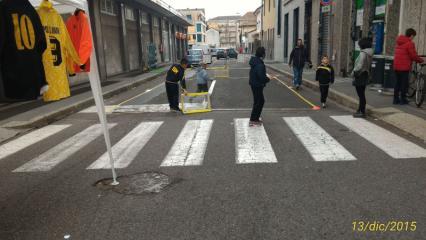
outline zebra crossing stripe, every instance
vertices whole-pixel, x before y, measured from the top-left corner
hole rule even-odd
[[[293,132],[308,151],[312,157],[316,161],[341,161],[356,160],[356,158],[322,128],[315,122],[309,117],[283,117],[284,120]]]
[[[0,146],[0,160],[9,156],[32,145],[45,139],[71,126],[72,125],[50,125],[37,130],[36,130],[16,139],[5,144]]]
[[[426,157],[426,150],[423,148],[413,143],[398,136],[397,135],[363,119],[355,118],[351,116],[332,116],[331,118],[350,129],[352,131],[356,133],[383,151],[390,156],[396,159],[415,158],[421,158]]]
[[[123,138],[119,142],[113,146],[112,150],[116,168],[124,168],[128,167],[138,154],[148,142],[157,131],[164,122],[145,122],[141,123]],[[100,158],[90,165],[87,169],[110,169],[109,155],[105,152]]]
[[[267,135],[265,130],[263,126],[249,127],[249,118],[240,118],[238,119],[234,119],[236,150],[236,160],[237,164],[264,163],[276,163],[277,161],[276,157]]]
[[[175,166],[194,166],[201,165],[203,161],[209,138],[212,126],[214,121],[212,120],[189,120],[186,124],[168,154],[163,161],[161,165],[162,167]]]
[[[100,124],[96,124],[89,127],[83,131],[77,134],[52,148],[38,157],[30,161],[18,168],[12,172],[36,172],[49,171],[57,165],[62,162],[82,148],[86,146],[102,134],[102,128]],[[109,124],[109,128],[111,128],[117,124]]]

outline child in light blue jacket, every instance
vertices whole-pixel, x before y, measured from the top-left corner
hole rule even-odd
[[[198,89],[198,92],[209,92],[208,81],[212,81],[212,80],[209,76],[206,70],[208,64],[202,63],[200,67],[197,68],[196,77]]]

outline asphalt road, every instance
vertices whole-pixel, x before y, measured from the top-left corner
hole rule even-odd
[[[108,115],[108,122],[117,124],[111,128],[111,140],[122,152],[116,156],[125,167],[117,170],[120,176],[149,172],[160,172],[169,176],[173,184],[156,194],[123,194],[93,187],[97,181],[110,177],[111,173],[109,169],[89,169],[106,151],[103,138],[98,131],[85,130],[99,123],[97,115],[89,111],[75,114],[52,124],[53,129],[42,129],[27,137],[0,147],[0,239],[63,239],[69,235],[71,239],[105,240],[110,239],[294,239],[426,239],[425,175],[426,169],[425,144],[373,119],[353,122],[349,112],[330,101],[328,109],[317,111],[275,79],[265,89],[266,102],[263,114],[264,127],[248,128],[247,123],[252,102],[248,79],[248,63],[233,61],[228,62],[228,69],[209,70],[210,75],[215,77],[216,82],[212,97],[212,113],[185,115],[163,112],[112,113]],[[105,101],[109,105],[122,106],[167,103],[161,78]],[[318,104],[319,94],[303,89],[298,92],[311,103]],[[370,226],[378,222],[386,224],[386,231],[362,229],[359,220]],[[191,89],[195,89],[195,81],[187,79]],[[222,67],[225,61],[218,61],[212,67]],[[397,227],[397,221],[403,222],[403,227]]]

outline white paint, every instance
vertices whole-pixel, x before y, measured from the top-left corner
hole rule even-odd
[[[50,125],[34,131],[16,139],[5,144],[0,146],[0,160],[9,156],[32,145],[49,137],[71,126],[72,125]]]
[[[82,148],[87,146],[91,142],[97,138],[102,134],[102,127],[100,124],[96,124],[89,127],[83,131],[77,134],[52,148],[46,152],[30,161],[18,168],[12,172],[35,172],[48,171],[65,160],[78,151]],[[117,124],[108,124],[109,128],[111,128]]]
[[[211,130],[213,124],[213,120],[192,120],[187,122],[184,128],[175,142],[168,154],[163,161],[161,165],[162,167],[171,166],[194,166],[201,165],[203,161],[209,138]]]
[[[426,150],[423,148],[411,142],[400,137],[395,134],[376,125],[371,123],[364,119],[354,118],[351,116],[332,116],[332,118],[341,124],[345,126],[365,139],[392,157],[397,159],[410,158],[421,158],[426,157]]]
[[[234,119],[235,133],[236,156],[236,160],[237,164],[262,163],[276,163],[277,161],[275,154],[270,143],[269,139],[263,126],[249,127],[249,118],[245,119]]]
[[[95,106],[94,106],[84,109],[78,113],[97,113],[97,107]],[[111,106],[105,106],[105,112],[108,114],[112,113],[118,106],[113,105]]]
[[[112,148],[113,157],[115,161],[115,168],[125,168],[129,166],[131,162],[135,159],[138,154],[149,141],[163,123],[164,122],[142,122],[135,128],[130,132],[116,144]],[[109,160],[107,153],[105,153],[86,169],[110,169]]]
[[[355,160],[357,159],[323,129],[309,117],[285,117],[284,120],[293,132],[301,142],[308,151],[312,157],[316,161],[340,161]]]
[[[121,106],[115,109],[114,112],[115,113],[141,113],[145,112],[147,113],[170,112],[170,109],[169,104],[146,104],[142,105],[129,105]]]
[[[216,80],[213,80],[211,85],[209,89],[209,93],[208,91],[209,95],[210,95],[214,94],[213,93],[216,82]]]

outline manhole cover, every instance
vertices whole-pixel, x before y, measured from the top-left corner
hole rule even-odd
[[[111,187],[112,179],[104,179],[99,181],[94,185],[98,188],[104,190],[112,190],[118,193],[128,195],[136,195],[154,193],[158,193],[162,191],[176,181],[172,181],[168,176],[162,173],[152,172],[147,172],[143,173],[140,173],[128,176],[122,176],[117,179],[120,185],[112,186]]]

